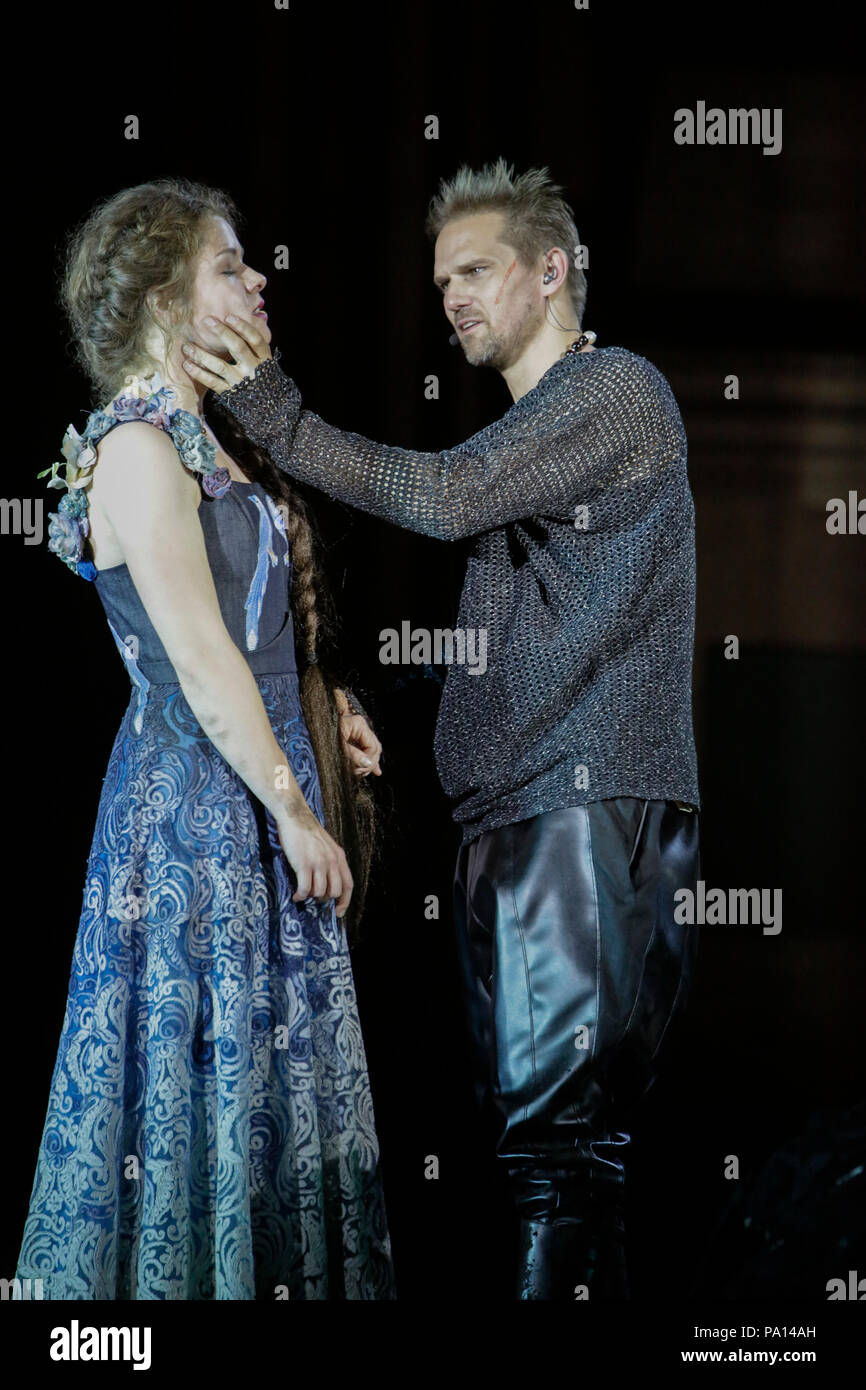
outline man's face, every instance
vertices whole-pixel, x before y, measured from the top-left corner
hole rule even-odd
[[[515,249],[499,239],[505,217],[501,211],[462,215],[447,222],[438,236],[435,247],[434,282],[441,291],[446,315],[454,327],[469,364],[488,365],[502,372],[514,363],[544,325],[544,297],[541,293],[541,273],[521,264]]]

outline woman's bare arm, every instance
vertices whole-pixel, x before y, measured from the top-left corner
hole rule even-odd
[[[283,846],[299,880],[295,899],[336,897],[338,914],[348,905],[352,880],[342,849],[327,835],[309,809],[272,730],[253,674],[224,624],[197,513],[197,497],[169,436],[146,422],[130,422],[117,426],[99,445],[100,506],[113,529],[137,591],[170,660],[184,694],[201,727],[224,758],[275,817]]]

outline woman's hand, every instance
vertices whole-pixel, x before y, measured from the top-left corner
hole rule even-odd
[[[382,745],[371,728],[363,715],[353,713],[344,692],[339,689],[334,689],[334,696],[339,718],[341,740],[345,752],[354,770],[356,776],[363,777],[367,776],[372,772],[378,776],[382,775],[380,760]]]
[[[298,885],[292,901],[299,902],[311,897],[324,901],[332,898],[336,900],[336,915],[341,918],[348,908],[353,889],[353,880],[344,851],[323,828],[302,799],[295,809],[275,816],[280,842],[288,861],[295,873]]]
[[[243,379],[252,376],[259,364],[272,356],[270,346],[252,324],[234,315],[229,315],[226,322],[209,317],[204,320],[214,334],[221,339],[233,360],[227,361],[190,340],[183,343],[184,367],[188,374],[214,392],[226,391]]]

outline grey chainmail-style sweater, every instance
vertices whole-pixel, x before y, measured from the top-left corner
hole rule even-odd
[[[695,589],[694,506],[687,476],[685,431],[670,385],[649,361],[619,346],[563,356],[499,419],[456,447],[432,454],[388,446],[333,427],[302,406],[299,391],[273,358],[216,398],[284,471],[349,504],[408,529],[444,540],[473,537],[455,631],[486,636],[486,663],[451,660],[443,691],[434,744],[438,772],[466,845],[484,831],[550,810],[618,796],[675,800],[700,808],[691,706]]]

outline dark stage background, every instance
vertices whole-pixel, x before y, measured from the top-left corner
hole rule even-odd
[[[798,18],[788,5],[650,6],[539,4],[508,10],[491,5],[335,6],[256,0],[238,8],[183,5],[163,12],[30,11],[17,44],[25,79],[6,123],[8,385],[5,495],[56,500],[34,476],[57,456],[67,422],[81,423],[92,402],[70,355],[55,293],[62,237],[99,197],[153,177],[177,173],[228,188],[247,218],[240,231],[248,262],[269,272],[276,243],[289,244],[290,269],[270,272],[266,295],[275,342],[310,406],[333,424],[391,443],[431,450],[458,444],[512,403],[499,376],[472,370],[451,345],[421,224],[440,177],[503,155],[518,169],[545,164],[566,187],[589,258],[586,328],[650,358],[670,379],[689,434],[698,552],[695,712],[702,796],[703,877],[710,886],[783,889],[783,931],[771,937],[756,927],[703,928],[696,983],[678,1052],[646,1101],[632,1140],[630,1232],[635,1300],[826,1298],[826,1281],[863,1265],[863,536],[826,534],[826,500],[865,490],[862,253],[864,100],[842,7],[823,5]],[[342,666],[368,704],[385,747],[386,843],[354,965],[374,1095],[399,1292],[403,1301],[470,1304],[502,1296],[507,1223],[492,1161],[472,1118],[449,905],[458,836],[436,778],[431,746],[440,687],[434,673],[379,665],[379,629],[454,623],[466,548],[422,539],[311,494],[343,625]],[[37,1155],[100,787],[129,686],[95,593],[41,547],[4,534],[6,1016],[2,1272],[12,1277]],[[783,148],[676,146],[672,112],[697,104],[783,109]],[[139,141],[123,139],[127,114],[140,117]],[[723,658],[726,635],[740,637],[739,661]],[[740,377],[740,400],[723,398],[728,373]],[[439,921],[424,919],[427,894],[441,899]],[[740,1156],[740,1181],[724,1179],[729,1154]],[[424,378],[437,374],[441,398],[425,400]],[[424,1179],[426,1155],[440,1160],[439,1181]],[[428,115],[439,117],[439,139],[424,138]]]

